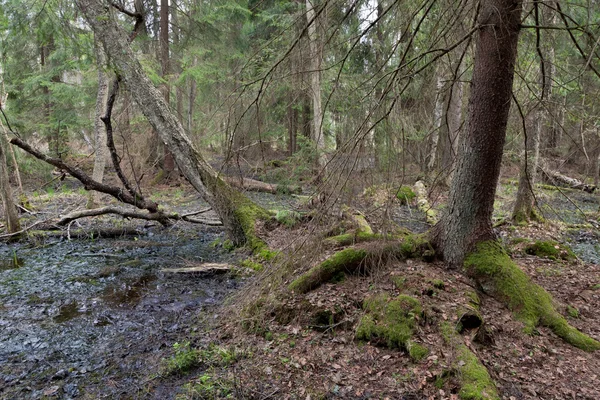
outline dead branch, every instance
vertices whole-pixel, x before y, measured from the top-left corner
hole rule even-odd
[[[196,218],[191,218],[191,215],[197,215],[199,212],[181,216],[175,213],[168,214],[162,213],[143,213],[131,210],[122,209],[118,207],[108,206],[94,209],[75,211],[64,216],[54,224],[57,226],[64,226],[72,222],[77,219],[110,214],[119,215],[125,218],[132,218],[158,222],[164,225],[170,225],[174,221],[182,220],[183,221],[208,225],[212,226],[221,225],[221,222],[212,219]]]
[[[152,213],[161,213],[158,209],[158,205],[154,202],[134,197],[128,192],[120,188],[95,181],[79,168],[68,165],[61,159],[51,157],[34,148],[18,137],[13,137],[9,142],[15,145],[39,159],[45,162],[65,171],[80,181],[84,186],[86,190],[95,190],[110,195],[120,201],[134,206],[141,209],[145,209]]]

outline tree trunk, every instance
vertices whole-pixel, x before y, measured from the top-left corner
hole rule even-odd
[[[436,90],[436,95],[433,116],[433,128],[431,136],[431,145],[429,159],[427,166],[427,171],[429,172],[433,171],[437,160],[436,158],[438,146],[440,131],[442,124],[442,119],[444,103],[444,67],[441,61],[437,69]]]
[[[161,70],[161,75],[164,81],[162,86],[162,90],[165,101],[168,107],[170,100],[170,86],[169,82],[170,66],[169,41],[169,0],[161,0],[160,5],[160,48]],[[163,150],[163,162],[162,164],[166,177],[170,177],[175,168],[173,156],[166,145]]]
[[[536,179],[536,173],[538,165],[539,155],[539,145],[541,134],[544,113],[542,109],[543,105],[538,105],[535,113],[533,127],[525,133],[525,148],[520,169],[519,178],[519,182],[516,199],[513,209],[512,218],[514,222],[526,222],[532,219],[537,219],[536,213],[534,212],[535,198],[533,190]]]
[[[185,133],[182,124],[171,111],[160,92],[152,84],[128,44],[127,35],[119,26],[108,4],[101,0],[77,0],[77,4],[89,24],[98,38],[104,45],[106,52],[115,68],[119,73],[143,113],[165,144],[171,151],[180,169],[190,183],[213,208],[219,216],[231,240],[237,245],[248,243],[255,249],[265,245],[254,234],[254,220],[266,216],[265,211],[225,183],[202,157]]]
[[[323,115],[321,97],[321,55],[317,35],[317,26],[315,9],[313,3],[317,0],[306,0],[306,14],[308,26],[308,35],[310,54],[309,60],[311,80],[310,88],[312,100],[313,110],[312,130],[313,136],[312,138],[316,148],[316,160],[317,166],[320,170],[325,166],[326,160],[324,156],[325,143],[322,126]]]
[[[458,160],[451,188],[446,212],[432,233],[432,238],[451,269],[461,266],[467,254],[472,251],[477,242],[495,239],[492,227],[492,216],[496,187],[498,181],[511,99],[515,63],[522,6],[521,2],[516,0],[488,0],[483,2],[480,17],[481,28],[478,33],[468,117],[468,128],[460,140],[459,153],[462,157]]]
[[[528,132],[524,132],[525,136],[525,152],[521,166],[518,190],[512,216],[513,221],[518,222],[525,222],[531,219],[537,219],[538,216],[534,209],[535,203],[535,198],[533,190],[535,182],[539,159],[540,146],[540,142],[547,118],[546,107],[546,103],[550,94],[551,76],[549,76],[551,65],[541,54],[542,48],[537,48],[540,54],[539,89],[539,100],[534,111],[534,128]],[[539,11],[536,7],[536,17]]]
[[[14,233],[20,230],[20,225],[16,207],[12,195],[12,191],[9,180],[6,157],[3,149],[4,145],[3,140],[0,140],[0,194],[5,214],[7,233]]]
[[[106,142],[106,135],[105,126],[101,118],[105,115],[105,111],[108,95],[108,77],[105,71],[107,65],[106,58],[103,48],[96,37],[94,45],[95,49],[98,73],[98,87],[96,103],[94,124],[95,136],[95,155],[92,179],[98,182],[102,183],[105,169],[107,149]],[[98,192],[91,192],[88,203],[88,208],[94,208],[98,200]]]

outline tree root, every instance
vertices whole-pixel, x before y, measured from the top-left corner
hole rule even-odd
[[[497,241],[489,241],[478,244],[477,249],[467,257],[464,264],[468,275],[474,279],[481,287],[484,292],[489,294],[505,304],[514,312],[517,318],[525,324],[525,331],[530,334],[535,332],[535,328],[540,325],[548,327],[558,336],[572,345],[588,352],[600,350],[600,342],[579,331],[570,325],[554,306],[552,296],[540,286],[532,282],[529,278],[510,258],[502,246]]]
[[[493,400],[500,399],[496,387],[485,366],[480,362],[475,354],[463,343],[461,338],[450,323],[445,322],[440,326],[440,330],[446,343],[454,349],[456,361],[453,365],[453,369],[457,372],[461,387],[459,393],[459,398],[467,400]]]
[[[340,250],[296,279],[289,285],[289,289],[299,293],[306,293],[317,288],[323,284],[328,282],[340,280],[347,274],[353,275],[360,274],[369,274],[374,268],[390,258],[405,259],[424,255],[432,251],[428,242],[422,235],[412,235],[404,238],[387,241],[378,241],[362,247],[355,246]]]

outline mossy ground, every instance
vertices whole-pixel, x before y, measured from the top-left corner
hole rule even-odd
[[[381,294],[365,299],[363,306],[366,313],[361,319],[356,330],[356,339],[385,344],[388,348],[400,348],[406,350],[414,361],[418,361],[425,357],[428,352],[427,348],[416,343],[412,339],[417,323],[423,316],[422,306],[416,298],[406,295],[401,295],[392,299],[386,294]]]

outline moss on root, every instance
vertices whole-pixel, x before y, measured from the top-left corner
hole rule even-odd
[[[390,348],[400,348],[406,350],[412,359],[417,361],[425,357],[429,353],[427,348],[411,340],[418,320],[423,312],[420,302],[411,296],[401,295],[390,301],[388,294],[381,294],[365,300],[363,306],[366,312],[359,323],[356,333],[356,340],[375,341],[384,344]]]
[[[459,398],[466,400],[493,400],[500,399],[496,387],[485,366],[480,362],[475,354],[463,343],[461,338],[450,323],[445,322],[440,325],[440,331],[446,343],[455,348],[455,359],[453,367],[460,382]]]
[[[401,240],[382,241],[364,248],[354,247],[344,249],[337,252],[296,279],[290,284],[289,289],[302,294],[315,289],[325,283],[340,279],[346,274],[369,273],[372,268],[381,262],[392,257],[399,259],[414,258],[421,256],[426,259],[432,257],[434,253],[425,235],[410,235]]]
[[[557,335],[570,344],[586,351],[592,351],[600,349],[600,342],[582,333],[570,325],[562,315],[557,312],[550,294],[538,285],[532,282],[529,278],[510,258],[502,246],[497,241],[487,241],[479,244],[474,252],[465,259],[465,267],[468,275],[472,277],[482,286],[483,290],[506,304],[524,324],[526,333],[534,333],[536,327],[540,325],[548,327]]]
[[[325,244],[338,247],[352,245],[358,243],[373,241],[378,240],[383,238],[383,236],[379,234],[370,233],[364,232],[352,232],[330,237],[325,239],[324,242]]]
[[[334,280],[347,272],[352,273],[359,269],[368,256],[368,252],[364,249],[351,248],[347,248],[336,253],[295,280],[289,285],[289,289],[301,293],[305,293],[318,287],[322,284]]]

